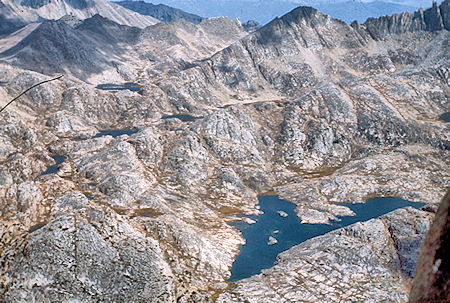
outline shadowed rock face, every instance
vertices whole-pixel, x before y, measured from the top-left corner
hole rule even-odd
[[[381,40],[387,37],[387,35],[396,33],[396,34],[423,30],[430,31],[436,31],[444,29],[450,30],[448,22],[449,8],[449,1],[443,1],[439,7],[436,2],[433,2],[433,7],[423,11],[422,9],[414,13],[404,13],[391,16],[386,16],[378,18],[369,18],[363,25],[374,40]]]
[[[409,298],[409,302],[413,303],[420,302],[448,302],[450,299],[450,268],[448,259],[450,243],[450,192],[449,191],[442,201],[436,213],[434,221],[429,230],[421,249],[419,258],[417,263],[416,274]]]
[[[134,26],[142,28],[160,22],[151,16],[145,16],[132,11],[118,5],[105,0],[65,0],[59,1],[37,0],[2,0],[1,5],[5,7],[7,11],[6,17],[18,19],[27,24],[35,22],[39,22],[45,20],[57,20],[67,15],[75,16],[79,19],[83,20],[99,14],[117,23],[130,26]],[[3,10],[0,15],[5,13]]]
[[[36,9],[41,7],[51,2],[49,1],[51,0],[23,0],[21,3],[21,5],[32,8]]]
[[[0,2],[0,37],[11,33],[26,25],[26,23],[17,16],[15,15],[11,9],[11,8],[6,5],[1,1]]]
[[[117,4],[143,15],[148,15],[153,17],[161,21],[166,22],[174,22],[183,19],[186,21],[196,24],[200,23],[204,18],[193,14],[188,13],[178,9],[174,8],[161,4],[156,5],[142,1],[118,1]]]
[[[33,70],[48,73],[64,73],[64,66],[73,70],[80,78],[86,74],[100,72],[108,62],[100,52],[98,45],[88,42],[90,41],[63,21],[58,21],[46,21],[24,39],[12,48],[1,54],[4,57],[14,56],[13,60],[19,66]],[[56,35],[59,39],[54,39]]]
[[[21,5],[32,8],[37,9],[46,5],[50,3],[52,1],[48,0],[24,0],[20,2]],[[93,2],[88,3],[87,1],[83,0],[66,0],[66,3],[70,6],[76,9],[83,9],[94,6]]]

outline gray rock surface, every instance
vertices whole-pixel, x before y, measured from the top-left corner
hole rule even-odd
[[[23,233],[14,239],[13,243],[2,242],[2,289],[0,297],[5,302],[58,301],[76,300],[86,302],[116,302],[125,301],[136,302],[148,300],[155,302],[175,302],[172,276],[169,266],[162,258],[162,252],[157,242],[148,238],[115,215],[106,213],[100,209],[91,208],[83,195],[74,193],[60,198],[54,202],[55,212],[48,222],[38,229]],[[8,226],[2,225],[3,233],[8,232]]]
[[[161,21],[166,22],[174,22],[183,19],[186,21],[196,24],[200,23],[204,18],[163,4],[158,4],[156,5],[142,1],[120,1],[116,3],[126,8],[139,13],[145,15],[151,16]]]
[[[145,27],[160,22],[151,16],[145,16],[137,13],[111,2],[104,0],[75,0],[59,1],[37,0],[2,0],[1,4],[2,8],[2,12],[0,15],[4,16],[9,19],[18,19],[25,23],[38,22],[44,19],[51,20],[56,20],[68,15],[76,17],[83,20],[98,14],[117,23],[130,26]]]

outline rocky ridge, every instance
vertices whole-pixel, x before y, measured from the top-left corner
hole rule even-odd
[[[116,3],[126,8],[139,13],[143,15],[148,15],[153,17],[163,22],[174,22],[183,19],[186,21],[196,24],[200,23],[204,18],[196,15],[185,12],[179,9],[173,8],[169,6],[162,4],[156,5],[142,1],[120,1]]]
[[[344,24],[309,8],[301,8],[248,36],[238,23],[223,18],[206,20],[197,25],[182,21],[140,29],[123,27],[97,16],[76,25],[63,21],[50,21],[49,32],[59,28],[99,41],[108,34],[116,39],[112,44],[90,44],[95,50],[109,52],[116,42],[128,51],[120,50],[115,67],[102,66],[88,78],[91,83],[131,81],[140,84],[140,91],[103,91],[79,79],[69,70],[64,80],[41,86],[10,107],[0,122],[0,209],[2,218],[0,256],[3,265],[0,281],[0,301],[50,300],[117,301],[211,302],[222,292],[233,260],[243,239],[227,222],[240,219],[239,213],[256,213],[257,196],[272,189],[298,205],[297,212],[304,222],[322,223],[351,212],[335,202],[363,202],[367,197],[395,195],[416,201],[437,202],[448,183],[448,126],[437,118],[448,109],[448,30],[434,32],[418,29],[413,32],[391,33],[382,40],[374,40],[367,31]],[[366,286],[367,293],[383,299],[398,293],[399,300],[405,300],[418,245],[431,217],[426,211],[400,210],[394,214],[323,236],[338,242],[336,234],[349,241],[349,249],[342,248],[344,257],[360,251],[359,238],[370,244],[373,238],[365,235],[375,233],[390,257],[375,258],[372,264],[380,275]],[[4,57],[0,70],[0,106],[32,84],[47,78],[39,69],[33,72],[19,67],[13,51],[8,59]],[[137,127],[137,133],[131,135],[94,137],[98,130]],[[67,156],[55,174],[40,175],[49,166],[54,165],[53,155]],[[165,114],[186,114],[196,117],[189,123],[176,118],[160,119]],[[403,233],[410,235],[409,229],[418,233],[413,246],[403,245]],[[386,277],[387,268],[393,271],[389,279],[394,289],[376,287]],[[226,290],[221,298],[231,295],[241,296],[239,288]],[[324,238],[317,238],[301,245],[320,246]],[[82,72],[91,64],[81,57],[79,66]],[[312,282],[318,274],[311,270],[304,275]],[[327,276],[340,273],[337,268],[328,268]],[[323,258],[333,260],[333,255],[324,250]],[[26,267],[41,260],[47,260],[40,266]],[[27,44],[35,51],[38,44]]]
[[[183,20],[170,24],[162,23],[142,29],[120,25],[97,14],[85,20],[63,18],[57,21],[52,20],[43,22],[14,45],[1,53],[0,57],[5,61],[26,69],[44,73],[63,73],[76,79],[89,80],[95,83],[100,81],[96,78],[90,79],[95,74],[103,80],[108,77],[109,81],[128,80],[139,81],[138,77],[142,75],[144,67],[149,69],[156,77],[155,81],[160,78],[157,74],[189,67],[192,61],[203,59],[248,34],[238,22],[223,18],[207,19],[196,26]],[[55,35],[61,38],[54,41]]]
[[[145,16],[132,11],[106,0],[75,0],[59,1],[37,0],[2,0],[1,3],[2,8],[0,14],[1,18],[19,20],[26,24],[34,22],[40,22],[44,20],[57,20],[68,15],[84,20],[98,14],[117,23],[130,26],[134,26],[142,28],[160,22],[150,16]],[[5,32],[10,33],[11,31]]]

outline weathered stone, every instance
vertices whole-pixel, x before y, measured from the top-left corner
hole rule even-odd
[[[450,192],[447,192],[436,213],[434,221],[429,230],[422,246],[416,268],[416,273],[408,302],[446,302],[450,300],[449,290],[450,286],[450,275],[449,262],[447,257],[449,252],[449,222]]]

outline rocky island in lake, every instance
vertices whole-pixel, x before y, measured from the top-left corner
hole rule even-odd
[[[445,0],[428,8],[349,24],[302,5],[262,26],[256,22],[223,17],[205,18],[165,6],[150,6],[144,2],[93,0],[30,1],[0,0],[0,302],[262,302],[420,302],[446,299],[449,274],[445,257],[448,196],[437,210],[450,185],[449,137],[450,1]],[[61,75],[60,79],[33,86]]]

